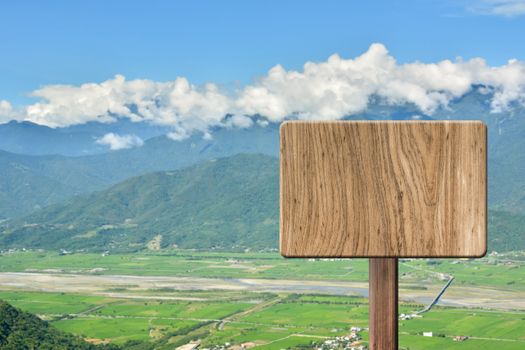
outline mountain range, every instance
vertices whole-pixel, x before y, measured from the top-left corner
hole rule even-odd
[[[54,155],[77,156],[96,154],[108,152],[109,146],[95,142],[108,133],[123,135],[132,134],[143,140],[166,134],[170,130],[168,127],[155,125],[145,122],[133,122],[124,118],[115,123],[104,123],[92,122],[60,128],[54,128],[25,121],[18,122],[14,120],[4,124],[0,124],[0,149],[8,152],[31,155]]]
[[[123,249],[165,246],[230,248],[235,247],[274,248],[276,244],[278,155],[279,151],[279,123],[263,123],[255,116],[253,126],[246,128],[218,128],[211,130],[211,139],[199,133],[179,142],[165,136],[166,128],[131,122],[125,119],[109,124],[90,123],[62,129],[52,129],[34,124],[13,122],[0,126],[0,135],[8,129],[12,145],[0,140],[0,188],[0,220],[4,219],[0,246],[36,246],[71,248],[116,247]],[[451,103],[448,108],[439,110],[431,116],[423,115],[412,105],[385,105],[374,101],[366,112],[346,119],[406,120],[419,119],[478,119],[487,123],[489,135],[489,178],[488,185],[492,249],[513,249],[509,242],[521,241],[525,205],[525,109],[519,105],[505,113],[491,113],[489,95],[473,92]],[[114,151],[96,149],[96,137],[112,131],[131,133],[145,137],[152,135],[142,146]],[[35,130],[44,130],[42,138],[30,136]],[[26,154],[12,153],[18,143]],[[88,155],[80,155],[89,143],[91,148]],[[81,143],[68,142],[80,134]],[[68,137],[53,139],[57,132]],[[24,144],[21,140],[31,139],[35,142]],[[250,197],[239,197],[239,190]],[[255,175],[265,173],[264,179]],[[251,207],[252,211],[240,211]],[[227,171],[230,166],[235,172]]]
[[[64,203],[49,206],[23,218],[5,223],[0,235],[0,246],[21,248],[34,247],[57,250],[87,249],[93,251],[133,251],[145,249],[155,250],[173,247],[201,249],[239,250],[252,249],[261,250],[268,249],[275,250],[278,245],[279,195],[278,158],[259,154],[240,154],[235,156],[206,161],[181,170],[156,172],[128,179],[106,190],[74,198]],[[525,215],[491,209],[489,217],[489,251],[499,251],[525,249],[525,242],[521,237],[522,228],[525,224]]]
[[[216,129],[213,134],[213,139],[208,140],[197,134],[182,141],[174,141],[163,135],[154,137],[146,141],[143,146],[94,155],[73,157],[61,155],[22,155],[0,150],[0,219],[14,218],[29,214],[33,211],[77,195],[104,189],[128,178],[155,171],[180,169],[201,161],[243,153],[259,153],[277,156],[279,147],[278,125],[272,124],[265,127],[255,126],[248,129]]]
[[[134,250],[146,248],[157,249],[167,247],[236,249],[249,247],[258,249],[276,247],[278,216],[278,159],[269,156],[240,154],[232,157],[207,161],[182,170],[156,172],[132,178],[103,191],[77,197],[64,203],[47,207],[21,219],[9,222],[0,235],[0,246],[37,247],[52,249],[82,249],[103,250],[107,249]]]

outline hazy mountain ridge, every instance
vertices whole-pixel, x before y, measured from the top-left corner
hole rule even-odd
[[[108,133],[115,133],[121,135],[133,134],[144,140],[165,134],[171,130],[167,127],[155,125],[145,122],[132,122],[128,119],[122,118],[114,123],[102,123],[90,122],[83,124],[60,128],[53,128],[26,121],[19,122],[13,121],[0,125],[0,149],[13,153],[32,155],[53,155],[76,156],[105,153],[109,150],[108,146],[97,143],[96,140]]]
[[[249,129],[217,129],[212,140],[205,139],[199,134],[182,141],[175,141],[163,136],[151,138],[141,147],[110,152],[102,154],[78,157],[70,157],[58,155],[34,156],[14,154],[0,150],[0,219],[27,215],[35,209],[62,201],[75,195],[104,189],[128,178],[156,171],[180,169],[204,160],[228,156],[240,153],[260,153],[272,155],[278,155],[278,126],[274,124],[265,128],[256,126]],[[26,196],[26,185],[17,180],[30,176],[35,181],[29,181],[32,197]],[[49,193],[50,188],[55,188],[52,197]],[[20,169],[24,169],[26,175],[22,176]],[[16,201],[17,205],[13,206],[12,201]]]
[[[181,141],[175,141],[163,136],[156,136],[149,139],[140,147],[78,157],[54,155],[24,156],[0,151],[0,170],[4,175],[0,177],[0,219],[26,215],[36,208],[59,202],[76,194],[102,190],[128,178],[156,171],[179,169],[204,160],[229,156],[239,153],[261,153],[274,156],[279,155],[279,124],[271,123],[264,127],[259,125],[255,116],[254,125],[248,128],[217,128],[212,130],[212,139],[206,139],[199,133]],[[525,213],[525,151],[525,108],[518,106],[506,113],[492,113],[490,107],[490,95],[473,92],[453,102],[448,109],[439,110],[431,116],[422,115],[414,105],[385,105],[378,101],[372,102],[367,111],[346,119],[387,119],[410,120],[415,118],[424,119],[480,119],[488,125],[489,139],[489,206],[505,210]],[[62,129],[49,129],[55,132],[63,132],[71,137],[72,131],[79,130],[86,132],[93,129],[100,134],[112,130],[131,130],[142,127],[143,122],[136,125],[125,119],[113,124],[90,123]],[[29,181],[33,198],[26,197],[22,184],[18,184],[10,178],[20,173],[19,168],[28,169],[32,177],[43,177],[40,181]],[[49,195],[49,185],[57,189],[53,195]],[[70,148],[75,149],[75,143],[71,141]],[[38,128],[33,123],[29,129]],[[46,179],[53,179],[48,186]],[[12,205],[13,199],[17,201],[17,205]]]
[[[56,203],[70,196],[75,190],[64,185],[58,181],[51,178],[35,174],[32,170],[22,166],[10,167],[5,167],[1,166],[0,175],[4,180],[0,182],[0,213],[2,213],[0,219],[14,216],[19,213],[30,212],[51,204]]]

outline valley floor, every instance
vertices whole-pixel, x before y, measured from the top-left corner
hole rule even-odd
[[[113,255],[85,254],[62,255],[46,252],[13,252],[0,255],[0,298],[50,321],[57,328],[80,335],[91,342],[111,342],[122,344],[128,340],[155,341],[167,338],[172,348],[200,338],[202,348],[228,344],[265,349],[295,348],[330,341],[326,348],[334,348],[352,334],[351,327],[359,329],[350,341],[357,345],[366,343],[368,317],[366,260],[321,260],[311,261],[287,260],[270,253],[218,253],[178,251],[169,253]],[[448,276],[454,275],[456,279],[438,306],[422,316],[400,321],[400,347],[414,349],[525,349],[525,308],[524,257],[522,253],[511,254],[475,260],[413,260],[400,262],[400,313],[410,314],[423,308],[439,290]],[[456,336],[469,336],[466,341],[453,341]],[[432,332],[432,337],[423,336],[423,332]]]
[[[27,291],[32,291],[70,293],[79,293],[129,299],[182,300],[201,300],[197,297],[170,295],[159,295],[158,289],[177,291],[185,291],[189,294],[193,291],[223,290],[233,292],[261,292],[281,294],[315,294],[368,297],[368,283],[363,282],[322,280],[314,281],[285,280],[275,279],[246,279],[202,278],[163,276],[98,275],[51,273],[39,273],[1,272],[0,277],[0,285],[4,288],[10,287]],[[440,305],[474,308],[487,308],[499,310],[525,310],[524,292],[505,289],[467,286],[456,286],[448,291],[440,300]],[[437,284],[430,285],[423,290],[411,290],[412,285],[400,284],[399,300],[411,303],[424,304],[430,303],[438,293],[441,286]]]

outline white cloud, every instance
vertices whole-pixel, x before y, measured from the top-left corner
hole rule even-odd
[[[439,108],[447,107],[451,100],[462,96],[472,89],[473,84],[487,85],[493,89],[492,109],[495,113],[508,109],[512,102],[525,103],[525,63],[513,60],[500,67],[491,67],[481,58],[464,61],[460,59],[454,61],[446,60],[435,63],[426,63],[416,62],[399,65],[382,44],[374,44],[364,54],[354,59],[344,59],[335,54],[325,62],[317,63],[309,62],[304,65],[303,71],[287,71],[280,66],[273,67],[267,75],[255,84],[245,88],[236,101],[238,109],[247,114],[260,114],[266,116],[271,120],[278,121],[290,116],[306,119],[334,119],[364,111],[372,97],[377,97],[387,104],[413,103],[425,114],[431,114]]]
[[[324,62],[307,62],[301,71],[287,70],[279,64],[273,67],[265,76],[233,93],[222,91],[215,85],[210,83],[203,86],[192,85],[186,78],[180,77],[173,81],[159,82],[148,80],[126,80],[121,74],[101,83],[89,83],[77,86],[69,85],[47,85],[31,93],[39,102],[25,107],[24,119],[54,127],[85,123],[89,121],[113,122],[120,117],[126,117],[134,121],[148,121],[155,124],[171,126],[172,131],[167,135],[175,140],[181,140],[197,132],[209,138],[214,127],[251,127],[255,120],[249,116],[258,115],[256,123],[263,126],[269,121],[277,122],[287,118],[314,119],[336,119],[365,111],[372,100],[391,105],[410,103],[418,107],[421,113],[430,115],[440,108],[447,108],[452,100],[464,95],[473,89],[473,85],[483,85],[479,90],[490,98],[492,111],[497,113],[508,110],[515,104],[525,105],[525,63],[513,59],[503,66],[489,66],[483,58],[447,60],[434,63],[415,62],[399,64],[383,45],[376,43],[360,56],[348,59],[333,54]],[[4,110],[14,109],[4,101]]]
[[[231,116],[227,118],[224,124],[227,126],[241,128],[248,128],[252,126],[254,122],[253,122],[252,118],[248,117],[244,115],[237,114]]]
[[[143,145],[143,140],[137,136],[132,134],[133,135],[120,135],[113,133],[107,133],[102,137],[96,140],[96,143],[109,146],[111,150],[117,150],[130,148],[135,147],[139,147]]]
[[[0,124],[3,123],[7,122],[14,119],[18,119],[17,113],[14,110],[10,102],[9,102],[5,100],[0,100]]]
[[[257,122],[258,125],[262,127],[265,127],[269,125],[269,122],[267,120],[263,119],[258,119]]]
[[[489,15],[508,17],[516,17],[525,14],[525,0],[478,0],[468,6],[468,9],[472,12],[480,14]]]
[[[138,80],[126,81],[123,76],[119,75],[112,79],[99,84],[93,83],[84,84],[79,86],[63,85],[53,85],[45,86],[33,92],[31,96],[40,98],[41,102],[27,106],[27,119],[39,124],[43,124],[53,127],[58,127],[84,123],[89,121],[112,122],[119,116],[127,117],[134,121],[146,120],[157,124],[168,125],[183,129],[188,133],[198,130],[202,131],[211,126],[220,124],[224,116],[230,109],[230,99],[220,92],[214,84],[207,84],[201,88],[191,85],[186,78],[178,78],[174,81],[164,82],[156,82],[149,80]]]

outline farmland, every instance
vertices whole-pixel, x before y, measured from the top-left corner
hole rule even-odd
[[[236,253],[173,251],[155,254],[107,255],[80,253],[68,255],[46,252],[13,252],[0,255],[0,298],[14,305],[50,321],[56,328],[82,336],[90,341],[124,344],[129,341],[166,341],[172,348],[196,338],[202,339],[202,347],[228,343],[235,344],[248,343],[258,349],[298,348],[348,334],[351,326],[360,327],[359,336],[365,342],[367,338],[368,308],[366,296],[367,264],[365,260],[314,261],[286,260],[273,253]],[[400,321],[400,347],[414,349],[522,349],[525,345],[525,309],[523,302],[525,291],[523,253],[513,253],[509,255],[466,261],[447,260],[439,261],[415,260],[400,262],[400,312],[407,313],[422,309],[424,304],[443,283],[443,276],[454,275],[457,279],[446,293],[442,305],[419,317]],[[469,336],[468,340],[460,342],[452,340],[456,336]],[[424,337],[422,332],[434,332],[432,337]]]
[[[368,281],[368,263],[366,259],[326,259],[322,260],[284,259],[276,253],[243,253],[203,252],[184,250],[175,250],[161,253],[144,253],[107,255],[84,253],[65,255],[47,252],[20,252],[0,254],[0,272],[43,272],[146,276],[167,276],[217,278],[294,279],[307,280]],[[450,274],[456,276],[456,283],[462,285],[491,287],[525,291],[525,253],[515,252],[492,257],[470,260],[458,260],[450,259],[430,260],[420,259],[408,261],[401,261],[400,268],[401,282],[422,284],[439,281],[439,273]]]

